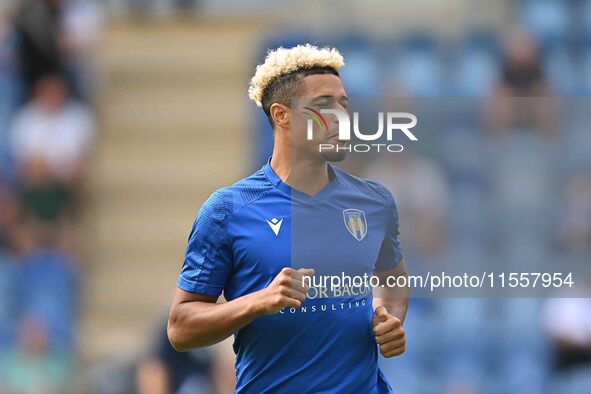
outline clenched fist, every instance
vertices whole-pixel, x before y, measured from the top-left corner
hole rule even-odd
[[[302,268],[297,270],[287,267],[282,269],[278,275],[273,280],[268,287],[260,291],[259,293],[263,311],[266,314],[272,314],[276,313],[285,307],[290,307],[299,308],[304,300],[309,289],[308,286],[304,286],[303,279],[306,276],[310,276],[314,275],[315,270]]]
[[[405,332],[401,325],[401,321],[397,318],[389,313],[385,307],[380,306],[375,309],[372,321],[373,332],[374,332],[376,342],[379,346],[381,354],[385,357],[395,357],[405,352]]]

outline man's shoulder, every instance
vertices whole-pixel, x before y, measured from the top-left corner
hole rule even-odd
[[[349,173],[335,166],[332,166],[341,183],[355,191],[363,194],[369,197],[373,197],[382,201],[388,201],[391,197],[390,191],[382,184],[373,180],[368,179],[356,176]]]
[[[267,178],[262,169],[253,174],[238,181],[231,185],[218,189],[211,194],[202,206],[201,211],[214,212],[228,216],[233,214],[245,206],[253,203],[268,193],[273,187]]]

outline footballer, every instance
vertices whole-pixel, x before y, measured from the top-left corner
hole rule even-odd
[[[340,297],[311,297],[310,278],[321,271],[325,273],[341,266],[352,272],[374,275],[385,283],[385,277],[407,276],[399,239],[397,207],[391,193],[378,183],[354,177],[332,164],[344,159],[346,150],[318,150],[319,144],[344,145],[339,139],[337,117],[326,116],[314,128],[312,137],[307,131],[309,111],[317,112],[324,107],[346,111],[348,99],[338,71],[345,64],[342,55],[335,48],[319,48],[308,44],[270,51],[263,63],[257,67],[249,89],[249,96],[266,114],[273,128],[274,138],[273,154],[266,164],[253,175],[214,192],[202,206],[192,227],[168,322],[168,336],[174,349],[181,351],[213,345],[234,334],[236,393],[392,393],[392,388],[378,366],[378,356],[393,357],[405,352],[405,333],[402,327],[408,304],[408,288],[375,287],[369,297],[346,293]],[[227,302],[216,303],[222,292]],[[326,262],[335,262],[327,269]]]

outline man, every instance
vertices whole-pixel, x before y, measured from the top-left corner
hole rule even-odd
[[[95,131],[94,120],[90,110],[82,103],[72,98],[64,76],[53,72],[43,76],[36,82],[32,100],[16,114],[10,133],[10,147],[19,181],[19,200],[21,204],[23,221],[19,242],[24,247],[58,247],[74,252],[82,200],[86,191],[89,159],[91,154]]]
[[[15,26],[19,38],[18,55],[26,88],[27,98],[34,93],[34,87],[39,79],[48,73],[58,70],[63,70],[64,66],[60,42],[62,25],[61,25],[63,6],[63,0],[26,0],[17,3],[15,19]]]
[[[378,349],[383,356],[390,357],[403,353],[405,348],[404,332],[401,326],[407,309],[407,288],[380,288],[381,298],[374,299],[375,312],[367,297],[318,296],[322,289],[310,287],[312,275],[343,272],[361,274],[374,272],[380,277],[407,275],[398,238],[398,216],[392,195],[381,185],[354,177],[328,163],[344,159],[344,149],[320,152],[319,143],[331,143],[339,146],[336,117],[325,117],[325,129],[314,125],[313,138],[307,139],[305,108],[316,111],[321,108],[344,109],[348,101],[337,70],[345,63],[336,49],[321,49],[307,44],[288,49],[281,48],[268,54],[264,64],[258,66],[248,94],[266,113],[273,127],[275,144],[272,158],[261,170],[231,186],[216,191],[203,205],[193,226],[169,319],[168,334],[173,347],[180,351],[215,344],[235,333],[234,348],[236,353],[237,393],[388,393],[392,390],[377,365]],[[215,304],[223,291],[227,303]]]

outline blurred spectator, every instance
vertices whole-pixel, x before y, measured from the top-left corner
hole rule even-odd
[[[63,60],[59,47],[62,0],[23,0],[18,6],[15,21],[19,38],[20,60],[24,77],[28,91],[31,92],[38,79],[49,72],[55,72],[63,69]]]
[[[95,78],[98,73],[96,69],[98,64],[96,57],[96,51],[102,32],[102,13],[96,1],[92,0],[68,0],[64,5],[62,24],[61,47],[64,52],[65,67],[75,96],[86,101],[92,101],[96,95],[95,88]]]
[[[81,99],[91,101],[94,97],[94,80],[96,64],[95,51],[101,32],[102,20],[100,9],[95,0],[24,0],[17,9],[16,18],[16,28],[19,39],[19,57],[28,95],[32,95],[37,81],[48,73],[64,72],[73,95]]]
[[[562,294],[566,297],[577,296],[582,298],[556,298],[548,301],[544,310],[545,326],[551,338],[554,349],[554,368],[556,373],[552,392],[564,394],[586,393],[591,385],[591,282],[587,278],[587,294]]]
[[[39,80],[35,86],[34,99],[16,114],[11,133],[12,153],[15,161],[20,183],[20,201],[22,205],[23,218],[27,227],[28,247],[56,245],[67,247],[73,243],[71,227],[86,187],[87,160],[89,156],[94,136],[94,120],[89,110],[82,104],[70,98],[64,78],[57,74],[50,74]]]
[[[35,167],[40,166],[44,167],[45,176],[53,178],[73,188],[85,179],[86,173],[86,160],[90,152],[94,136],[95,126],[93,117],[89,109],[69,96],[68,88],[62,76],[58,74],[47,74],[35,84],[34,97],[32,101],[19,111],[15,119],[12,130],[12,147],[14,156],[20,171],[25,180],[30,176],[29,169],[35,174]]]
[[[31,315],[22,320],[19,327],[18,340],[12,350],[2,357],[0,353],[0,373],[4,372],[0,377],[0,392],[5,392],[17,394],[35,394],[39,393],[50,394],[60,394],[67,391],[70,366],[68,358],[59,351],[52,349],[48,341],[48,332],[43,320]]]
[[[75,245],[73,233],[86,184],[87,163],[94,137],[94,119],[88,108],[74,99],[65,75],[75,80],[81,77],[81,58],[90,54],[94,36],[88,12],[84,12],[83,1],[39,0],[23,0],[9,5],[5,2],[0,3],[0,393],[65,393],[70,385],[76,328],[78,284],[78,269],[69,251]],[[23,82],[30,101],[21,108]],[[75,81],[81,95],[89,89],[81,81]],[[14,20],[7,19],[7,11],[14,4]]]
[[[502,76],[501,83],[498,89],[498,94],[504,97],[528,97],[545,96],[548,92],[548,87],[540,62],[541,61],[536,43],[525,31],[519,30],[511,30],[504,39],[503,53]]]
[[[502,77],[496,92],[497,99],[492,102],[492,113],[489,120],[493,131],[499,135],[515,129],[533,129],[538,131],[553,132],[553,117],[549,100],[533,99],[548,96],[550,92],[547,80],[541,65],[541,58],[536,44],[532,37],[522,29],[512,29],[506,34],[503,41]],[[524,98],[519,100],[510,98]]]
[[[155,338],[154,346],[150,353],[138,364],[137,373],[137,394],[187,394],[232,393],[234,387],[233,358],[222,352],[221,364],[219,355],[215,352],[227,343],[221,344],[213,348],[201,348],[186,352],[177,352],[172,348],[166,332],[166,324],[159,329]],[[226,387],[229,383],[231,387]]]

